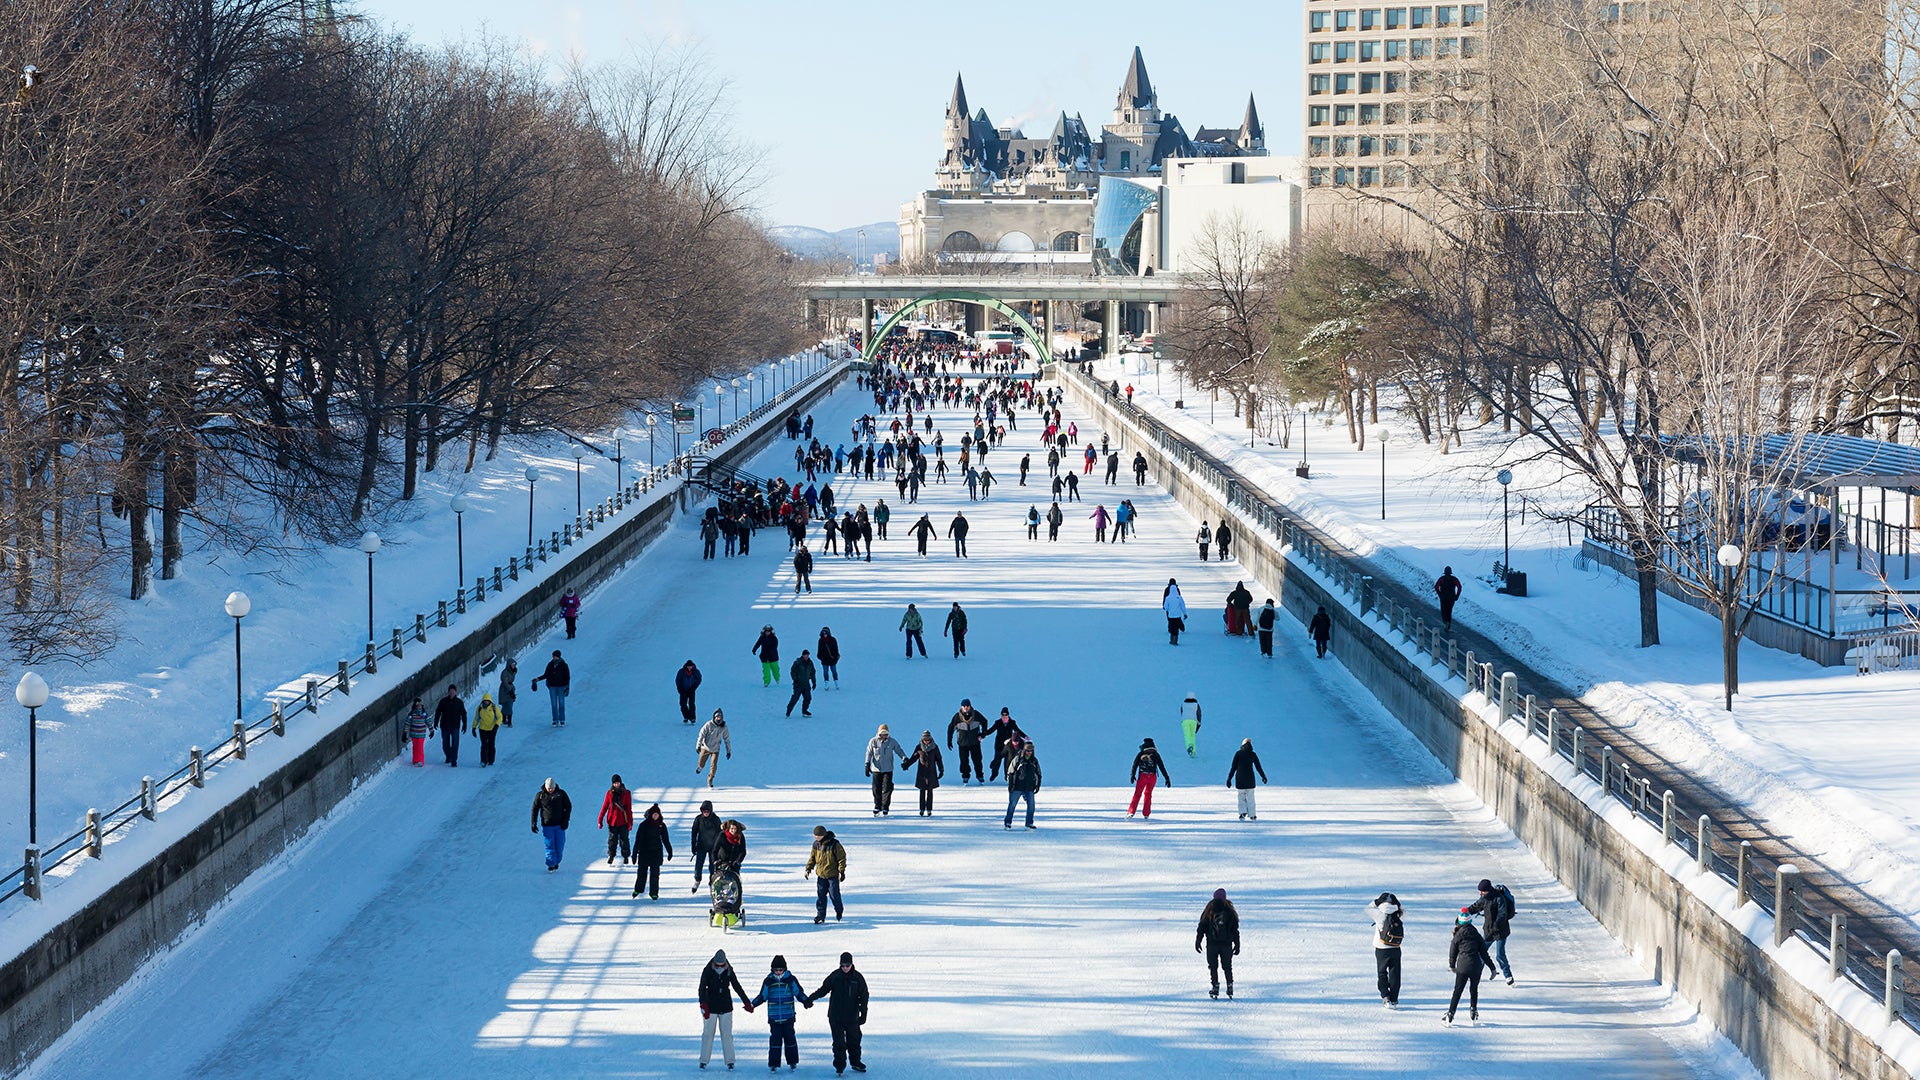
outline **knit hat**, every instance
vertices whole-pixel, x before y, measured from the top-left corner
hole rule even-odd
[[[1482,879],[1478,882],[1477,891],[1483,893],[1492,892],[1493,886],[1489,879]]]
[[[724,950],[717,950],[710,963],[728,964],[728,959]]]
[[[787,965],[784,955],[775,954],[771,959],[770,970],[777,971],[785,969]]]
[[[840,963],[844,965],[853,963],[853,955],[849,952],[843,952],[840,956]]]
[[[812,832],[814,836],[824,836],[827,831],[823,825],[816,825]]]
[[[1469,925],[1472,921],[1472,916],[1467,908],[1462,908],[1456,918],[1456,925]]]
[[[969,698],[963,698],[960,704],[965,707],[971,707],[971,703]]]
[[[1244,738],[1241,745],[1245,747],[1251,747],[1251,738]]]
[[[557,784],[553,778],[547,777],[543,784],[543,788],[547,790],[553,790],[557,788]]]
[[[700,807],[700,811],[713,811],[713,804],[710,799],[703,801]]]
[[[611,783],[618,784],[622,783],[621,775],[616,773],[611,775]]]
[[[1227,897],[1226,891],[1222,888],[1218,888],[1212,893],[1212,898],[1217,901],[1225,901]]]
[[[1148,737],[1143,739],[1141,744],[1142,748],[1151,748],[1155,746],[1152,738]]]

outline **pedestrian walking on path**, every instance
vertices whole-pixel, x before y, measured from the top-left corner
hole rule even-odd
[[[571,811],[571,803],[565,791],[559,787],[554,779],[549,777],[544,782],[532,805],[532,831],[542,837],[548,873],[556,871],[561,863]]]
[[[1214,534],[1204,519],[1197,535],[1197,539],[1199,550],[1199,561],[1204,562],[1208,561],[1208,550]]]
[[[844,847],[832,831],[817,824],[813,830],[814,839],[803,877],[816,875],[816,925],[824,923],[828,904],[831,900],[836,922],[841,921],[843,914],[841,887],[847,869],[847,855]]]
[[[575,639],[578,620],[581,609],[581,598],[572,587],[568,587],[560,599],[560,613],[564,621],[567,639]]]
[[[763,687],[769,687],[780,680],[779,657],[779,643],[773,627],[769,624],[764,626],[750,651],[760,659]]]
[[[1170,775],[1151,737],[1144,739],[1133,760],[1130,779],[1133,785],[1133,795],[1126,814],[1131,819],[1144,801],[1143,817],[1151,819],[1152,795],[1157,779],[1164,779],[1168,788],[1172,787]]]
[[[468,724],[466,707],[458,695],[457,686],[449,685],[445,696],[437,703],[434,722],[440,734],[445,763],[451,767],[457,767],[461,736],[466,731]]]
[[[1252,594],[1247,590],[1243,581],[1239,581],[1227,597],[1227,632],[1234,636],[1249,636],[1253,633],[1251,621]]]
[[[1218,550],[1218,561],[1229,561],[1230,557],[1229,549],[1233,538],[1233,534],[1228,523],[1224,519],[1221,524],[1214,532],[1214,537]]]
[[[689,659],[675,675],[675,684],[679,697],[679,706],[684,723],[692,724],[696,722],[696,693],[703,677],[693,660]]]
[[[723,750],[727,759],[731,757],[730,734],[722,710],[715,709],[710,720],[701,728],[696,738],[696,750],[697,754],[696,775],[704,769],[707,773],[707,787],[713,787],[719,761]]]
[[[1236,751],[1231,763],[1227,783],[1238,792],[1239,820],[1258,820],[1254,792],[1256,772],[1260,783],[1268,782],[1259,758],[1252,745],[1251,739],[1247,737]]]
[[[1373,925],[1378,989],[1384,1008],[1391,1010],[1397,1009],[1401,983],[1401,953],[1405,930],[1403,914],[1397,897],[1392,892],[1382,892],[1367,908]]]
[[[933,794],[944,774],[944,761],[930,730],[924,732],[911,753],[902,763],[902,767],[912,766],[916,768],[915,785],[919,793],[919,816],[931,817],[933,812]]]
[[[1167,621],[1167,629],[1171,644],[1178,646],[1180,633],[1185,629],[1185,621],[1187,614],[1186,604],[1175,579],[1170,578],[1167,586],[1163,593],[1163,612]]]
[[[542,680],[547,683],[550,706],[550,717],[552,726],[566,726],[566,705],[570,689],[570,670],[562,656],[561,650],[552,651],[551,657],[542,674],[531,681],[531,687],[534,692],[539,691]]]
[[[1268,598],[1260,612],[1255,615],[1255,628],[1262,657],[1272,658],[1273,653],[1273,636],[1277,618],[1275,599]]]
[[[1223,968],[1226,978],[1226,997],[1233,998],[1232,958],[1241,952],[1240,926],[1237,911],[1223,888],[1215,890],[1200,916],[1196,932],[1195,950],[1205,953],[1211,985],[1210,997],[1217,999],[1220,995],[1220,973]]]
[[[509,657],[504,664],[500,678],[496,698],[501,710],[503,726],[512,726],[514,706],[517,695],[517,678],[519,669],[515,660]]]
[[[1197,757],[1197,734],[1202,724],[1202,710],[1195,695],[1188,694],[1181,705],[1181,728],[1185,743],[1186,750],[1190,757]]]
[[[1308,626],[1308,632],[1315,645],[1317,658],[1322,658],[1326,656],[1332,634],[1332,621],[1324,606],[1318,606],[1315,614],[1311,619]]]
[[[1462,592],[1462,583],[1453,574],[1451,566],[1444,566],[1442,575],[1435,581],[1433,589],[1438,599],[1441,619],[1445,629],[1451,630],[1454,606]]]
[[[890,805],[894,784],[894,772],[897,762],[906,757],[906,751],[889,734],[889,725],[881,724],[867,746],[865,758],[865,773],[871,779],[874,816],[890,815]]]
[[[416,767],[424,767],[425,759],[425,741],[433,729],[432,715],[427,711],[421,698],[417,697],[413,700],[406,722],[407,736],[411,742],[412,750],[412,764]]]
[[[904,632],[906,643],[906,656],[911,660],[916,644],[923,659],[927,656],[923,635],[924,620],[914,604],[909,603],[898,628]]]
[[[717,1029],[721,1039],[723,1060],[730,1070],[735,1064],[732,1018],[734,994],[750,1014],[754,1006],[730,964],[724,950],[718,950],[702,973],[698,988],[698,999],[703,1020],[700,1068],[706,1068],[711,1058],[713,1039]]]
[[[596,826],[607,829],[607,864],[613,865],[617,853],[623,865],[631,863],[632,855],[629,833],[633,823],[632,794],[618,773],[612,775],[609,788],[603,797],[603,803],[597,818]]]
[[[637,829],[633,846],[633,862],[638,865],[632,895],[636,899],[644,889],[652,899],[658,899],[661,872],[664,860],[671,860],[675,855],[661,809],[657,803],[650,806],[642,817]],[[715,836],[718,832],[718,821],[715,817]]]
[[[796,977],[788,970],[784,956],[776,955],[771,959],[769,975],[765,977],[760,991],[748,1005],[749,1009],[765,1004],[770,1031],[768,1060],[770,1070],[778,1070],[783,1051],[789,1069],[796,1069],[799,1059],[795,1027],[796,1020],[795,1003],[799,1003],[810,1009],[812,1005]]]

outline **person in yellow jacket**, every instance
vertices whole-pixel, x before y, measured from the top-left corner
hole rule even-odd
[[[480,740],[480,762],[483,768],[491,766],[495,760],[495,743],[499,728],[505,723],[501,710],[495,703],[491,694],[483,694],[481,703],[477,708],[471,725]]]

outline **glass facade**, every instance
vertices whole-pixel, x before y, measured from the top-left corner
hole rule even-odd
[[[1093,238],[1093,262],[1097,273],[1113,275],[1138,275],[1141,221],[1143,216],[1159,202],[1158,182],[1145,182],[1118,176],[1102,177],[1095,199]]]

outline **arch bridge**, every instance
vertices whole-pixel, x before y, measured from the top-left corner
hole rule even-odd
[[[1010,319],[1034,345],[1043,365],[1052,362],[1049,327],[1037,327],[1013,305],[1025,302],[1101,303],[1103,310],[1103,340],[1109,355],[1117,348],[1121,305],[1145,305],[1156,312],[1177,300],[1179,282],[1172,274],[1149,277],[1047,276],[1012,274],[960,275],[845,276],[816,279],[802,284],[809,321],[815,316],[818,300],[858,300],[861,304],[862,353],[869,360],[888,332],[910,315],[936,303],[955,302],[979,306]],[[873,325],[877,301],[900,301],[898,308],[877,328]]]

